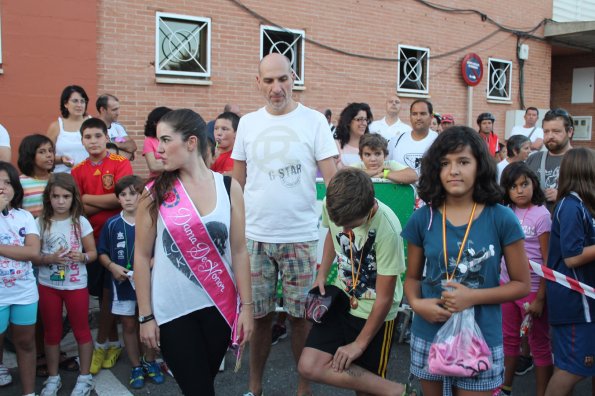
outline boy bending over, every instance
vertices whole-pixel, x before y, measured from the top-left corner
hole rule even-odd
[[[395,320],[403,291],[399,275],[405,271],[405,265],[400,222],[390,208],[375,199],[373,184],[369,176],[363,171],[352,168],[344,168],[336,173],[328,185],[326,198],[323,203],[322,222],[329,230],[326,236],[322,261],[315,283],[324,295],[324,283],[336,254],[338,265],[338,274],[335,285],[345,292],[349,300],[350,310],[331,309],[324,317],[322,323],[314,325],[309,335],[298,365],[299,374],[310,380],[356,391],[357,395],[410,395],[407,386],[390,381],[385,378],[387,363],[392,343]]]

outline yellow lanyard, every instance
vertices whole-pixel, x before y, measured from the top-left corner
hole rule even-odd
[[[446,238],[446,205],[445,202],[443,206],[442,219],[442,235],[443,243],[444,259],[446,274],[446,280],[451,281],[454,277],[462,255],[469,233],[471,227],[474,219],[474,215],[476,210],[477,203],[474,203],[462,243],[460,247],[455,267],[453,271],[449,277],[448,266],[448,256]]]

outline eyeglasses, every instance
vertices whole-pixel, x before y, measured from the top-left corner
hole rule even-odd
[[[567,129],[574,126],[574,121],[572,117],[565,109],[559,108],[549,110],[544,117],[544,121],[549,121],[554,119],[558,117],[562,117],[565,121],[565,125],[566,129]]]
[[[364,117],[356,117],[358,118],[354,118],[353,121],[361,123],[362,122],[368,123],[368,119]]]
[[[88,102],[84,99],[70,99],[69,102],[76,105],[79,104],[84,105]]]
[[[571,115],[565,110],[561,108],[556,108],[548,111],[546,114],[550,114],[554,116],[562,116],[567,117]]]

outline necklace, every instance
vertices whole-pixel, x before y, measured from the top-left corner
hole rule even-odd
[[[350,305],[352,309],[357,309],[359,304],[356,296],[355,295],[355,290],[359,281],[360,274],[363,258],[364,252],[364,248],[367,241],[368,233],[369,229],[367,229],[366,228],[365,237],[361,246],[362,248],[358,265],[357,272],[355,270],[355,265],[353,257],[353,243],[355,239],[355,234],[351,230],[349,234],[350,257],[351,271],[352,283],[350,293],[351,294],[350,301]],[[372,217],[376,211],[376,203],[369,213],[365,223],[368,224],[368,228],[369,228],[369,222]],[[354,238],[351,238],[352,234]]]
[[[366,241],[362,244],[362,249],[358,265],[357,274],[355,271],[355,266],[353,258],[353,250],[351,234],[350,232],[349,236],[350,256],[351,270],[352,282],[352,286],[350,292],[351,295],[350,300],[350,305],[352,309],[357,309],[358,305],[358,301],[355,295],[355,290],[359,281],[360,272],[362,263],[364,250],[364,246]],[[354,237],[355,240],[355,234]]]
[[[527,215],[532,208],[533,205],[530,204],[527,208],[523,214],[522,220],[519,216],[520,214],[521,213],[517,214],[517,218],[519,218],[521,226],[525,225],[524,224],[525,219]],[[516,207],[517,210],[520,210],[521,208]],[[516,210],[515,213],[516,215]]]
[[[442,219],[442,235],[443,241],[444,261],[446,273],[446,278],[447,282],[452,280],[454,277],[462,255],[463,250],[467,240],[471,226],[473,222],[476,209],[477,203],[474,203],[468,223],[464,236],[463,240],[461,244],[457,258],[455,267],[451,275],[448,271],[448,256],[446,240],[446,202],[443,206]]]
[[[130,254],[128,252],[128,241],[126,227],[127,229],[127,222],[125,218],[123,213],[122,212],[124,234],[125,238],[126,261],[126,269],[129,270],[132,268],[132,260],[134,252],[134,247],[135,249],[134,243],[133,245]]]

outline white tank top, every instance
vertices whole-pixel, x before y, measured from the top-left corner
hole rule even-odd
[[[60,156],[65,155],[69,157],[73,160],[75,165],[85,160],[88,156],[88,154],[81,142],[81,135],[80,131],[72,132],[64,130],[64,126],[62,118],[58,117],[59,133],[56,142],[56,156]],[[59,173],[70,173],[71,169],[63,164],[58,164],[55,168],[54,172]]]
[[[151,276],[153,312],[157,322],[160,325],[195,311],[214,305],[183,260],[178,261],[179,254],[168,234],[160,217],[157,219],[157,234],[154,251],[154,265]],[[229,271],[231,264],[231,254],[229,237],[231,210],[230,199],[226,191],[222,175],[213,171],[217,195],[216,208],[210,213],[200,218],[206,227],[213,241],[224,259],[224,263]]]

